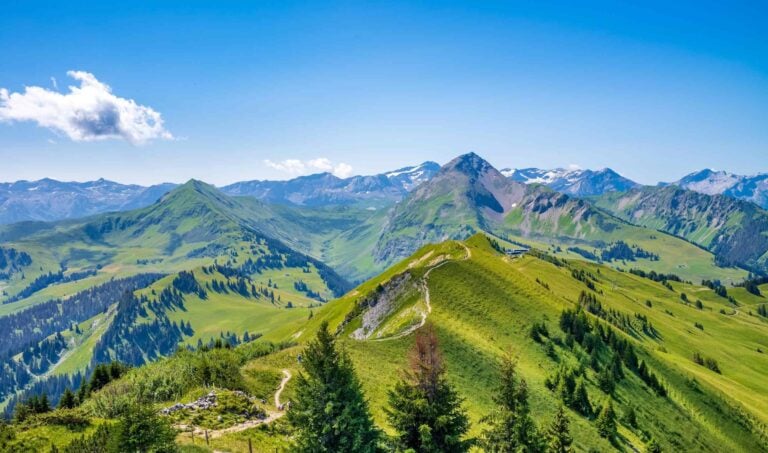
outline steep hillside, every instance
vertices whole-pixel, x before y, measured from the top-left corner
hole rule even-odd
[[[619,382],[613,401],[621,414],[633,407],[638,417],[638,428],[623,424],[620,448],[642,451],[650,437],[659,441],[665,451],[754,451],[766,448],[768,389],[760,376],[768,370],[768,359],[765,355],[768,321],[753,314],[753,299],[742,291],[732,291],[740,309],[705,287],[674,282],[668,287],[651,280],[598,265],[533,256],[511,259],[493,248],[482,235],[465,242],[429,246],[343,298],[327,305],[309,324],[314,327],[322,320],[329,320],[352,353],[378,421],[385,425],[382,411],[388,390],[404,363],[413,336],[406,334],[421,325],[423,315],[436,327],[446,354],[451,379],[464,397],[477,433],[480,418],[490,410],[496,359],[510,351],[518,362],[518,368],[528,382],[538,423],[548,423],[561,401],[545,384],[563,364],[588,363],[589,354],[561,326],[562,312],[581,306],[590,322],[631,345],[637,356],[664,387],[666,396],[648,385],[648,380],[625,363],[627,377]],[[578,449],[611,450],[611,446],[599,437],[590,419],[571,411],[572,428]],[[596,372],[587,365],[584,376],[592,406],[600,406],[609,396],[599,388]],[[715,372],[692,360],[697,352],[717,362],[720,372]],[[537,343],[530,334],[533,323],[544,323],[547,333]],[[582,293],[593,295],[596,301],[584,306]],[[304,327],[299,338],[307,338],[312,331]],[[609,340],[604,347],[608,357],[612,348]],[[692,302],[700,299],[702,309]]]
[[[670,186],[670,187],[649,187],[620,194],[607,194],[594,200],[597,205],[630,222],[664,231],[682,237],[713,252],[719,264],[728,266],[737,265],[743,266],[765,273],[768,248],[768,213],[751,203],[734,199],[723,195],[707,195]]]

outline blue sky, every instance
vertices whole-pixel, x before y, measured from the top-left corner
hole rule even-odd
[[[613,2],[395,2],[124,2],[120,7],[99,2],[22,2],[5,3],[0,18],[0,86],[15,103],[0,111],[0,181],[49,177],[68,180],[110,179],[143,184],[197,178],[217,184],[249,179],[280,178],[325,168],[338,173],[374,173],[427,160],[443,163],[462,152],[475,151],[499,167],[552,167],[576,164],[585,168],[610,167],[642,183],[672,180],[703,166],[745,173],[768,172],[768,8],[764,2],[642,2],[640,7]],[[66,72],[83,71],[111,88],[111,94],[96,86],[98,117],[80,121],[82,100],[72,101],[68,86],[81,84]],[[143,124],[117,128],[110,120],[143,106],[162,117],[163,126]],[[37,104],[29,111],[29,100],[59,102],[55,116]],[[25,87],[40,87],[38,98],[24,93]]]

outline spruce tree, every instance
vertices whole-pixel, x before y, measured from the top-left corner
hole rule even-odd
[[[70,409],[74,408],[77,404],[75,396],[73,392],[68,388],[66,388],[59,401],[58,408],[63,409]]]
[[[175,432],[167,419],[159,416],[151,406],[142,404],[135,404],[128,407],[121,416],[117,425],[115,435],[110,438],[108,452],[144,452],[169,453],[178,451],[174,441]]]
[[[605,404],[599,414],[596,423],[600,435],[608,439],[614,439],[617,433],[617,429],[616,414],[613,408],[610,398]]]
[[[359,382],[350,359],[346,353],[338,350],[333,336],[328,330],[328,322],[323,322],[314,340],[308,344],[302,355],[303,372],[298,375],[296,395],[287,414],[289,421],[295,429],[296,441],[296,451],[307,452],[376,452],[378,433],[373,423]]]
[[[592,408],[584,382],[581,379],[576,385],[571,402],[571,407],[578,412],[585,416],[590,417],[592,414]]]
[[[501,364],[501,382],[496,394],[493,399],[497,406],[496,410],[484,420],[491,426],[483,433],[483,445],[488,452],[504,452],[515,451],[530,452],[541,451],[541,440],[537,428],[530,415],[527,385],[525,379],[517,379],[515,363],[508,357],[504,357]]]
[[[547,440],[546,453],[566,453],[571,451],[571,447],[573,440],[571,436],[569,427],[570,423],[568,418],[565,413],[564,408],[561,406],[555,416],[547,431]]]
[[[637,428],[638,423],[637,420],[637,416],[634,407],[630,406],[624,414],[623,418],[623,422],[627,425],[633,428]]]
[[[469,428],[469,420],[462,406],[462,400],[447,381],[442,357],[434,328],[428,324],[417,331],[415,343],[409,355],[409,366],[401,378],[388,393],[389,405],[385,410],[389,422],[396,432],[395,438],[398,448],[423,453],[442,452],[447,453],[467,451],[468,445],[462,438]]]
[[[602,390],[608,395],[612,395],[615,389],[616,384],[614,379],[614,375],[612,371],[609,367],[605,367],[597,376],[597,381],[600,388]]]

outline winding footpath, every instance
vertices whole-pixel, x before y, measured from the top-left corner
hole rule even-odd
[[[280,396],[284,389],[286,384],[290,380],[292,376],[289,370],[283,368],[282,373],[284,374],[284,378],[282,379],[278,389],[275,394],[274,397],[275,408],[279,410],[283,410],[280,401]]]
[[[292,376],[289,370],[283,368],[282,372],[284,376],[274,396],[275,411],[267,411],[267,417],[263,419],[256,419],[250,420],[225,428],[217,430],[207,430],[208,439],[214,439],[229,434],[243,431],[259,425],[270,423],[279,418],[285,415],[284,405],[281,404],[280,397],[286,385]],[[188,430],[192,427],[191,432],[194,437],[205,438],[206,430],[198,426],[182,425],[176,425],[176,429]]]
[[[389,341],[399,339],[411,334],[426,324],[427,317],[432,311],[429,288],[427,282],[430,273],[434,270],[452,261],[451,259],[446,259],[433,266],[426,271],[423,277],[420,285],[425,296],[426,310],[421,312],[421,321],[417,324],[410,327],[398,334],[389,337],[373,339],[368,341]],[[459,244],[464,248],[466,253],[464,258],[461,261],[469,260],[472,256],[471,250],[463,243]]]

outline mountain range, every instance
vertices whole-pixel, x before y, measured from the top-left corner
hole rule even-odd
[[[550,170],[544,170],[535,168],[517,169],[507,169],[500,170],[506,176],[515,181],[530,184],[543,184],[556,191],[576,196],[587,196],[600,195],[607,192],[616,191],[623,192],[641,185],[624,177],[609,168],[600,170],[566,169],[561,168]]]
[[[596,374],[616,352],[605,349],[620,336],[633,343],[646,368],[631,359],[626,365],[632,374],[620,384],[622,411],[636,406],[646,432],[682,449],[725,444],[752,448],[761,442],[753,427],[766,420],[761,401],[748,396],[764,387],[756,370],[714,347],[746,348],[761,368],[764,327],[759,283],[749,275],[768,273],[768,213],[753,203],[722,195],[708,195],[674,186],[631,186],[611,170],[546,174],[533,171],[502,172],[474,152],[458,156],[439,168],[434,162],[373,176],[342,179],[324,173],[281,182],[255,181],[219,188],[197,180],[159,189],[156,200],[143,207],[50,222],[24,221],[0,226],[0,329],[13,333],[0,338],[0,399],[8,414],[27,394],[45,392],[55,401],[66,387],[78,387],[98,365],[116,360],[136,367],[143,388],[164,389],[175,373],[162,367],[178,359],[159,360],[182,348],[203,355],[218,345],[272,341],[265,352],[254,352],[245,344],[232,372],[246,377],[230,390],[248,390],[264,400],[277,385],[271,378],[298,363],[294,344],[303,342],[328,320],[364,377],[366,390],[378,405],[396,373],[396,357],[404,356],[409,335],[428,319],[436,324],[464,392],[481,398],[468,403],[477,421],[490,404],[489,377],[503,348],[522,344],[521,369],[530,376],[535,398],[554,409],[561,395],[547,390],[545,369],[580,363],[591,396],[603,391]],[[575,340],[568,324],[556,322],[563,312],[578,307],[601,324],[592,340]],[[582,444],[609,448],[588,418],[579,418],[573,432]],[[727,370],[715,373],[716,365],[689,361],[692,347]],[[657,416],[682,423],[672,434],[651,421]],[[691,437],[686,430],[711,429],[722,421],[724,433]],[[540,340],[531,340],[531,323],[550,323]],[[636,447],[647,441],[647,435],[626,431],[626,442]],[[156,397],[159,404],[202,389],[185,387],[185,391]],[[732,392],[739,408],[731,407],[714,387]],[[588,366],[588,351],[598,351]],[[618,330],[606,337],[608,325]],[[293,357],[279,355],[293,349]]]
[[[709,195],[722,194],[730,197],[752,202],[768,210],[768,174],[762,173],[750,176],[738,175],[722,171],[717,171],[706,169],[701,171],[692,173],[671,184],[686,189]]]
[[[147,206],[178,185],[170,182],[151,186],[127,185],[101,179],[88,182],[63,182],[50,179],[36,181],[19,181],[11,183],[0,183],[0,224],[28,221],[50,221],[79,218],[99,213],[128,210]],[[316,207],[344,205],[377,208],[390,205],[403,199],[407,193],[436,175],[441,165],[429,161],[417,166],[406,167],[375,175],[340,178],[328,173],[313,174],[283,181],[263,180],[241,181],[220,188],[224,193],[236,196],[249,196],[274,204]],[[643,186],[608,168],[600,170],[566,169],[561,168],[549,170],[535,168],[515,169],[506,168],[499,171],[505,176],[519,183],[545,185],[558,192],[578,197],[598,196],[611,192],[623,192]],[[768,174],[743,176],[703,169],[672,183],[659,183],[660,186],[672,185],[709,195],[720,194],[751,202],[768,209]]]

